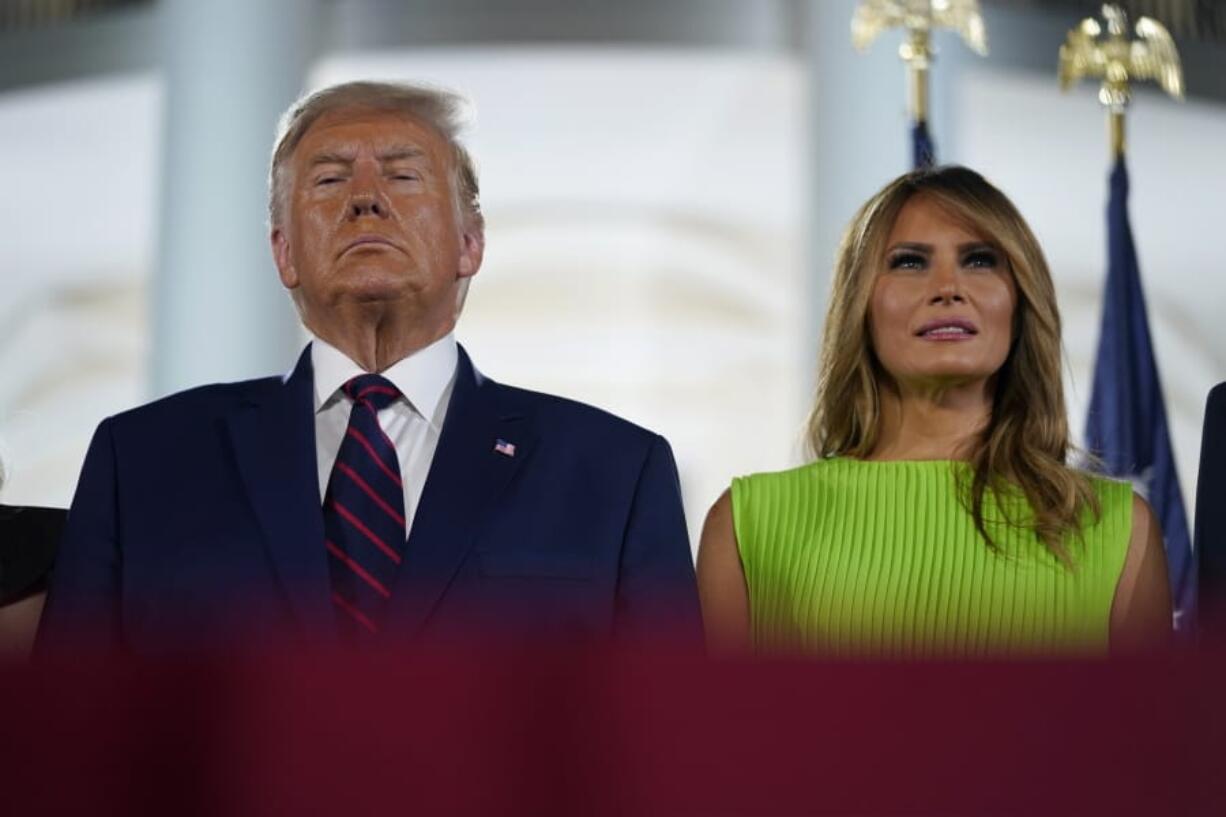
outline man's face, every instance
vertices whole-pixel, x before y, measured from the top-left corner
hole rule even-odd
[[[273,251],[283,285],[293,291],[307,326],[318,332],[356,303],[400,304],[424,321],[454,322],[459,282],[478,272],[484,243],[479,233],[467,230],[453,191],[452,153],[444,139],[428,125],[402,114],[357,109],[328,112],[312,125],[287,161],[290,179],[280,222],[272,231]]]

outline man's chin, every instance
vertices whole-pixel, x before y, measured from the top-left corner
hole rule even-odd
[[[351,303],[372,303],[400,301],[414,298],[415,290],[404,278],[393,278],[385,276],[367,276],[360,280],[351,280],[337,292],[333,300],[336,304]]]
[[[372,287],[346,293],[342,300],[354,303],[371,304],[396,302],[405,300],[406,294],[402,288],[396,288],[388,287],[384,288]]]

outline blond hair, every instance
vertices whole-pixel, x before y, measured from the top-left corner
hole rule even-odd
[[[808,442],[813,455],[867,457],[877,444],[881,419],[880,382],[888,377],[873,351],[869,326],[869,302],[876,275],[883,263],[887,239],[905,202],[921,194],[984,238],[1001,253],[1015,281],[1018,294],[1011,350],[996,376],[990,418],[967,452],[971,478],[962,484],[962,501],[988,545],[995,546],[985,522],[984,499],[989,490],[998,500],[1021,491],[1033,513],[1032,527],[1041,541],[1066,564],[1072,564],[1065,544],[1067,535],[1080,532],[1084,512],[1101,513],[1089,477],[1066,464],[1072,449],[1063,392],[1061,325],[1049,268],[1034,234],[1008,197],[977,173],[964,167],[950,166],[905,174],[888,184],[862,206],[844,233],[836,258],[830,302],[825,325],[815,404],[808,424]],[[1009,524],[1007,502],[998,503]]]

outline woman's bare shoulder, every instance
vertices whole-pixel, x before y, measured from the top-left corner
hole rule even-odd
[[[1161,646],[1169,640],[1172,620],[1172,605],[1162,532],[1155,514],[1145,499],[1133,493],[1131,515],[1131,532],[1123,567],[1117,584],[1111,611],[1110,636],[1113,651],[1137,651]]]

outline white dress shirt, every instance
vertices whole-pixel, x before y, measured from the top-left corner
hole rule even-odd
[[[396,386],[403,395],[378,412],[378,423],[395,446],[403,483],[406,533],[410,530],[439,439],[454,383],[458,352],[454,334],[450,334],[399,361],[380,374]],[[314,380],[316,446],[320,497],[325,496],[329,478],[347,428],[353,403],[340,389],[346,381],[366,372],[343,353],[323,340],[314,338],[311,349]]]

